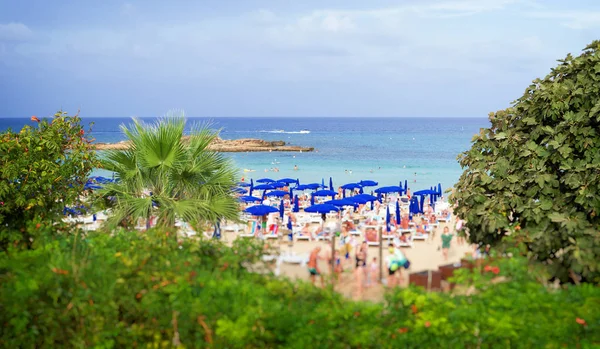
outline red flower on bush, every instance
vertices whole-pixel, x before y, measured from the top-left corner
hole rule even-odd
[[[429,328],[431,325],[429,321],[426,321],[424,325],[425,325],[426,328]]]
[[[36,229],[39,229],[41,226],[41,224],[39,223],[36,224]]]
[[[576,318],[576,322],[581,325],[583,326],[587,326],[587,324],[585,320],[581,318]]]
[[[500,270],[500,268],[498,267],[494,267],[493,266],[492,271],[495,275],[499,274]]]
[[[404,327],[403,328],[399,328],[398,331],[400,333],[406,333],[408,332],[408,328]]]
[[[415,314],[418,312],[418,309],[415,304],[412,304],[411,307],[412,313]]]
[[[40,122],[40,119],[35,116],[32,116],[31,119],[31,121]]]
[[[79,132],[80,135],[84,135],[85,132],[82,128]]]
[[[492,271],[492,266],[488,265],[487,264],[484,268],[485,273],[486,272],[488,272]]]

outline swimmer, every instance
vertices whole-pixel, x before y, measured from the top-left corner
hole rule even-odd
[[[294,171],[298,171],[298,166],[296,165],[294,165]]]

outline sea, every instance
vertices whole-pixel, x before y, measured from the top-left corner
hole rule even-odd
[[[312,117],[245,117],[187,118],[188,131],[195,124],[209,124],[211,128],[218,131],[223,139],[258,138],[271,141],[280,140],[290,144],[315,148],[314,152],[265,152],[225,153],[239,169],[238,179],[248,181],[263,178],[298,178],[301,183],[322,182],[329,183],[330,176],[335,186],[367,179],[377,181],[381,185],[395,185],[406,180],[411,191],[426,189],[439,183],[446,189],[452,187],[460,177],[462,170],[457,160],[458,155],[470,148],[472,138],[482,128],[490,126],[487,118],[383,118],[373,117],[355,118],[333,117],[322,118]],[[84,125],[93,121],[92,136],[99,142],[116,142],[126,139],[119,126],[131,124],[131,118],[84,118]],[[0,130],[11,128],[16,131],[26,124],[31,124],[30,119],[10,118],[0,118]],[[142,118],[143,122],[151,123],[157,120],[152,118]],[[101,169],[94,174],[109,175]]]

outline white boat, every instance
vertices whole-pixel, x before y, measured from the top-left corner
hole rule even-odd
[[[302,134],[308,134],[311,132],[309,130],[305,129],[304,129],[299,132]]]

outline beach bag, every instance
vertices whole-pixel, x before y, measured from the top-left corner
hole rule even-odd
[[[409,260],[406,260],[403,266],[406,270],[407,269],[409,268],[411,264]]]
[[[400,267],[400,261],[396,260],[392,261],[392,262],[390,266],[390,270],[393,272],[399,269]]]
[[[462,230],[463,225],[463,221],[462,220],[458,220],[456,224],[456,231],[458,231]]]

